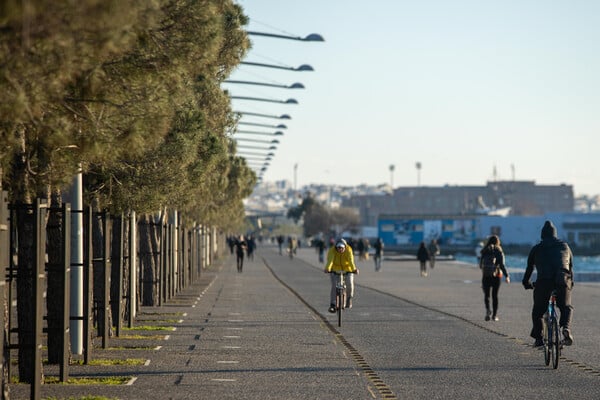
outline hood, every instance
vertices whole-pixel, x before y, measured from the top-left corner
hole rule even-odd
[[[545,239],[556,238],[557,236],[557,231],[555,227],[551,221],[547,220],[544,225],[541,231],[541,240]]]

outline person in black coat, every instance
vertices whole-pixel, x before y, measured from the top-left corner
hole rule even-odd
[[[560,319],[559,324],[562,329],[564,344],[569,346],[574,342],[570,329],[573,308],[571,304],[571,293],[573,285],[573,257],[571,249],[567,243],[557,238],[557,230],[551,221],[547,220],[541,231],[541,241],[531,249],[528,257],[526,270],[523,277],[522,283],[525,289],[534,289],[533,298],[532,320],[533,326],[529,335],[535,339],[535,346],[543,346],[543,316],[546,311],[549,299],[553,290],[556,290],[556,300],[557,306],[560,310]],[[534,267],[537,271],[537,278],[534,286],[530,280]]]
[[[420,270],[421,276],[426,276],[428,275],[427,270],[427,263],[430,259],[430,255],[429,251],[426,246],[424,241],[422,241],[419,246],[419,248],[417,252],[417,258],[420,264]]]

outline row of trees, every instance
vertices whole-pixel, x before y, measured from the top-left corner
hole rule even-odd
[[[8,192],[10,202],[17,206],[17,237],[19,260],[17,281],[18,325],[26,333],[32,298],[30,273],[33,267],[33,216],[28,208],[18,206],[31,204],[38,198],[47,199],[52,209],[60,207],[63,193],[78,172],[83,173],[84,203],[117,214],[134,209],[142,219],[150,220],[155,214],[166,215],[165,209],[176,209],[184,223],[218,226],[225,230],[238,229],[244,219],[243,199],[249,195],[256,181],[256,175],[236,153],[235,144],[228,135],[236,124],[229,97],[219,85],[240,62],[251,45],[243,28],[247,21],[242,9],[231,0],[81,0],[73,2],[46,0],[4,0],[0,5],[0,187]],[[20,378],[27,383],[29,371],[20,368]],[[32,339],[19,336],[19,343],[26,343]]]
[[[359,222],[359,216],[355,210],[350,208],[338,208],[334,209],[326,207],[320,203],[309,193],[303,198],[302,203],[295,207],[288,208],[287,217],[293,219],[296,224],[303,218],[303,233],[305,237],[310,237],[320,233],[337,234],[347,230],[357,229]]]

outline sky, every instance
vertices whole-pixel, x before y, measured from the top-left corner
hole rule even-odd
[[[296,71],[241,64],[228,79],[287,85],[302,83],[306,89],[287,89],[231,83],[222,85],[234,96],[281,100],[296,99],[298,104],[232,99],[234,111],[291,116],[291,121],[243,116],[241,122],[285,126],[262,182],[288,180],[298,188],[309,184],[418,186],[469,185],[479,186],[495,180],[533,181],[539,185],[571,184],[576,195],[600,195],[600,0],[514,0],[492,1],[470,0],[238,0],[250,20],[246,30],[301,37],[318,32],[325,42],[307,42],[251,35],[252,47],[243,61],[291,67],[309,64],[315,71]],[[236,133],[234,138],[271,141],[271,136]],[[279,129],[240,125],[238,130],[271,133]],[[247,142],[243,144],[263,147],[269,144]],[[239,150],[259,153],[264,150]]]

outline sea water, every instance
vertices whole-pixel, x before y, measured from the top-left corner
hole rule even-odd
[[[573,261],[573,270],[575,274],[575,281],[587,281],[592,282],[600,281],[600,255],[594,256],[574,256]],[[512,277],[520,280],[527,266],[527,256],[521,256],[505,255],[505,265]],[[456,254],[454,258],[458,261],[473,264],[476,266],[478,260],[473,256],[462,254]]]

